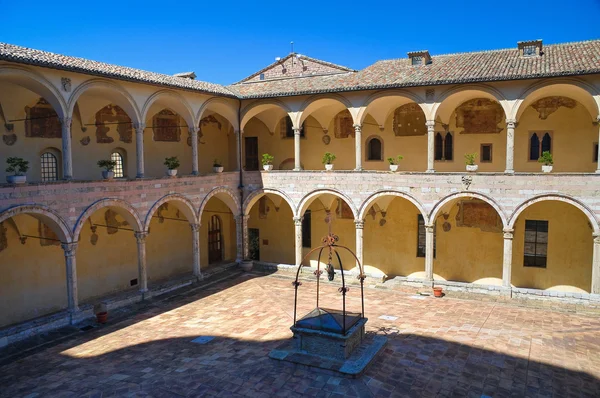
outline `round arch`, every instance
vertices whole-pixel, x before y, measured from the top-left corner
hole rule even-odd
[[[419,211],[423,217],[427,225],[429,223],[429,219],[428,214],[423,206],[419,200],[408,194],[400,191],[388,190],[380,191],[373,194],[366,199],[362,204],[359,211],[359,219],[364,220],[367,214],[368,209],[375,203],[377,199],[387,196],[393,196],[405,199],[412,203]]]
[[[595,234],[600,234],[600,226],[598,220],[593,212],[589,207],[578,200],[569,196],[560,194],[546,194],[537,196],[531,198],[518,205],[510,217],[507,224],[508,228],[513,229],[518,218],[523,211],[530,206],[536,203],[544,201],[559,201],[570,204],[582,211],[586,216],[591,224]]]
[[[419,96],[409,91],[403,90],[393,90],[389,91],[379,91],[369,96],[365,101],[363,105],[359,110],[356,119],[358,124],[362,124],[367,114],[371,113],[374,107],[381,107],[385,108],[381,118],[376,118],[380,123],[382,118],[384,123],[390,113],[399,107],[412,102],[416,103],[423,111],[426,117],[427,117],[429,111],[428,107],[424,104],[425,101]]]
[[[528,106],[537,100],[552,95],[559,95],[571,98],[581,103],[589,112],[592,121],[596,121],[600,111],[600,93],[592,86],[581,80],[573,78],[558,79],[546,80],[532,84],[521,93],[518,100],[514,103],[509,113],[513,119],[519,120],[519,119]]]
[[[220,115],[226,119],[235,129],[238,124],[238,118],[237,111],[236,107],[232,106],[230,102],[222,98],[218,97],[213,97],[203,103],[198,111],[196,115],[196,119],[199,123],[202,119],[207,111],[211,111]]]
[[[234,216],[238,216],[240,213],[240,205],[239,200],[235,194],[227,187],[221,186],[223,187],[217,187],[210,191],[205,197],[202,201],[198,211],[197,218],[200,220],[204,211],[205,206],[211,198],[216,197],[225,203],[232,212]]]
[[[72,93],[68,103],[68,110],[69,114],[72,114],[75,106],[81,95],[89,91],[98,93],[123,109],[134,123],[140,123],[144,120],[140,117],[140,112],[133,97],[121,86],[111,81],[103,79],[91,79],[80,84]]]
[[[353,201],[347,196],[341,192],[336,190],[330,189],[320,189],[311,192],[305,195],[302,199],[299,204],[296,212],[296,216],[303,216],[305,212],[313,201],[318,198],[318,196],[325,194],[329,194],[337,197],[345,201],[348,205],[352,211],[354,218],[357,219],[358,215],[358,211],[355,206]]]
[[[288,106],[288,105],[281,101],[273,99],[269,100],[256,101],[249,104],[241,110],[240,115],[240,130],[243,130],[245,126],[253,117],[257,116],[263,112],[272,109],[278,110],[280,115],[278,115],[277,120],[280,120],[283,114],[288,115],[293,112]]]
[[[7,209],[0,213],[0,223],[1,223],[8,219],[17,215],[24,214],[29,215],[41,221],[49,227],[59,238],[64,243],[71,243],[73,240],[70,230],[67,224],[60,215],[46,206],[40,205],[18,205]]]
[[[472,99],[481,97],[493,100],[499,103],[503,110],[506,119],[510,113],[505,96],[498,90],[490,86],[477,84],[479,85],[465,85],[449,89],[441,94],[431,109],[430,114],[426,114],[428,120],[435,120],[439,117],[444,121],[444,117],[450,118],[450,116],[454,110],[463,103]]]
[[[10,65],[6,66],[0,66],[0,80],[5,80],[11,83],[18,85],[34,92],[42,97],[52,105],[59,118],[63,119],[68,115],[66,102],[57,89],[44,77],[39,74],[22,67]]]
[[[164,196],[156,202],[154,204],[147,213],[144,224],[144,230],[148,230],[150,226],[153,216],[159,207],[165,203],[172,202],[185,216],[190,223],[191,224],[198,224],[198,219],[195,210],[195,208],[191,200],[180,194],[169,194]]]
[[[349,110],[354,123],[356,124],[358,120],[354,112],[350,111],[353,107],[350,101],[346,98],[338,94],[330,93],[331,94],[315,95],[310,97],[301,105],[300,110],[296,115],[296,119],[292,118],[295,126],[302,126],[302,124],[311,113],[323,106],[336,105],[337,103],[339,109],[336,113],[345,109]]]
[[[84,225],[88,218],[98,210],[107,207],[111,207],[129,223],[136,232],[144,231],[143,227],[144,225],[135,209],[131,204],[121,199],[114,198],[112,199],[102,199],[92,204],[81,214],[76,223],[73,230],[73,238],[75,241],[79,241],[79,236]]]
[[[496,210],[502,221],[503,228],[506,228],[508,224],[508,220],[505,213],[501,207],[496,203],[496,201],[489,197],[480,193],[474,192],[463,191],[461,192],[453,193],[443,198],[435,204],[431,211],[429,215],[429,222],[434,222],[436,219],[441,209],[447,204],[455,200],[462,198],[471,198],[478,199],[487,203]]]
[[[259,189],[252,192],[248,196],[244,201],[243,207],[244,211],[244,215],[248,216],[250,212],[255,203],[263,196],[270,194],[276,195],[281,197],[285,201],[286,201],[292,211],[293,216],[296,217],[296,206],[291,198],[287,194],[282,191],[275,189],[265,188],[263,189]]]
[[[147,99],[142,109],[141,115],[141,119],[144,123],[147,118],[149,110],[153,104],[159,101],[163,101],[168,104],[168,107],[180,115],[186,122],[189,128],[193,128],[197,125],[194,114],[191,107],[182,95],[172,90],[165,89],[156,92]]]

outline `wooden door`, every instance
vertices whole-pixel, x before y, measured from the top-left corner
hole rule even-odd
[[[250,171],[255,171],[259,170],[258,147],[258,137],[245,137],[245,170]]]
[[[209,227],[208,236],[209,258],[209,264],[220,262],[223,260],[223,249],[224,245],[221,226],[222,226],[221,220],[219,216],[213,215],[210,220]]]

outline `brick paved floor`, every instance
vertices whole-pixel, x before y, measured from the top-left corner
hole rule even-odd
[[[0,397],[69,397],[148,396],[159,397],[207,396],[404,396],[422,397],[447,396],[465,397],[538,396],[600,396],[600,315],[522,307],[516,305],[472,300],[420,298],[401,292],[370,288],[364,292],[369,331],[388,334],[389,341],[385,350],[361,379],[345,379],[316,370],[276,361],[266,357],[269,351],[291,336],[293,290],[289,279],[245,274],[201,290],[180,294],[162,301],[156,301],[122,321],[84,333],[0,368]],[[301,316],[313,306],[314,284],[305,281],[301,287]],[[323,288],[322,305],[331,306],[341,302],[335,286],[328,285]],[[351,287],[349,305],[359,309],[358,288]],[[216,338],[204,345],[190,343],[195,337],[208,335]],[[384,315],[398,318],[394,320],[379,319]]]

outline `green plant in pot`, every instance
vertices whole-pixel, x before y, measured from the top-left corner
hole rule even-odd
[[[262,161],[263,168],[265,171],[269,171],[273,169],[273,164],[274,156],[271,155],[267,153],[266,153],[262,155],[261,163]]]
[[[172,157],[169,157],[165,158],[164,164],[167,168],[167,175],[173,177],[177,175],[177,170],[180,165],[180,162],[176,156]]]
[[[108,160],[105,159],[97,161],[97,165],[101,168],[103,168],[102,175],[103,179],[108,180],[113,179],[114,177],[114,171],[113,171],[117,163],[113,160]]]
[[[333,170],[333,163],[336,159],[336,155],[332,153],[328,152],[326,152],[323,157],[322,159],[322,163],[325,165],[325,169],[329,171]]]
[[[402,155],[398,155],[396,158],[390,157],[387,159],[389,163],[390,169],[390,171],[394,172],[398,170],[399,164],[400,161],[403,160],[403,156]]]
[[[213,169],[215,173],[222,173],[224,169],[221,162],[217,159],[214,159],[213,164]]]
[[[470,172],[474,172],[478,170],[478,165],[475,164],[475,160],[478,154],[474,153],[470,153],[472,154],[466,154],[464,155],[466,167],[466,170]]]
[[[29,162],[22,158],[16,157],[9,157],[6,161],[7,165],[6,172],[9,173],[13,173],[13,175],[7,176],[7,182],[13,184],[22,184],[26,182],[26,177],[25,173],[29,170]]]
[[[538,158],[538,162],[542,164],[542,170],[544,173],[548,173],[552,171],[553,167],[553,158],[552,154],[548,151],[544,151],[541,156],[542,157]]]

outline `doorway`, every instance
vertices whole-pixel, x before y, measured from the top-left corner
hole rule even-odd
[[[255,171],[259,170],[258,153],[258,137],[245,137],[245,171]]]
[[[209,264],[217,263],[223,261],[223,250],[224,244],[222,234],[222,224],[221,219],[218,215],[213,215],[210,220],[209,226],[208,237],[208,242]]]

